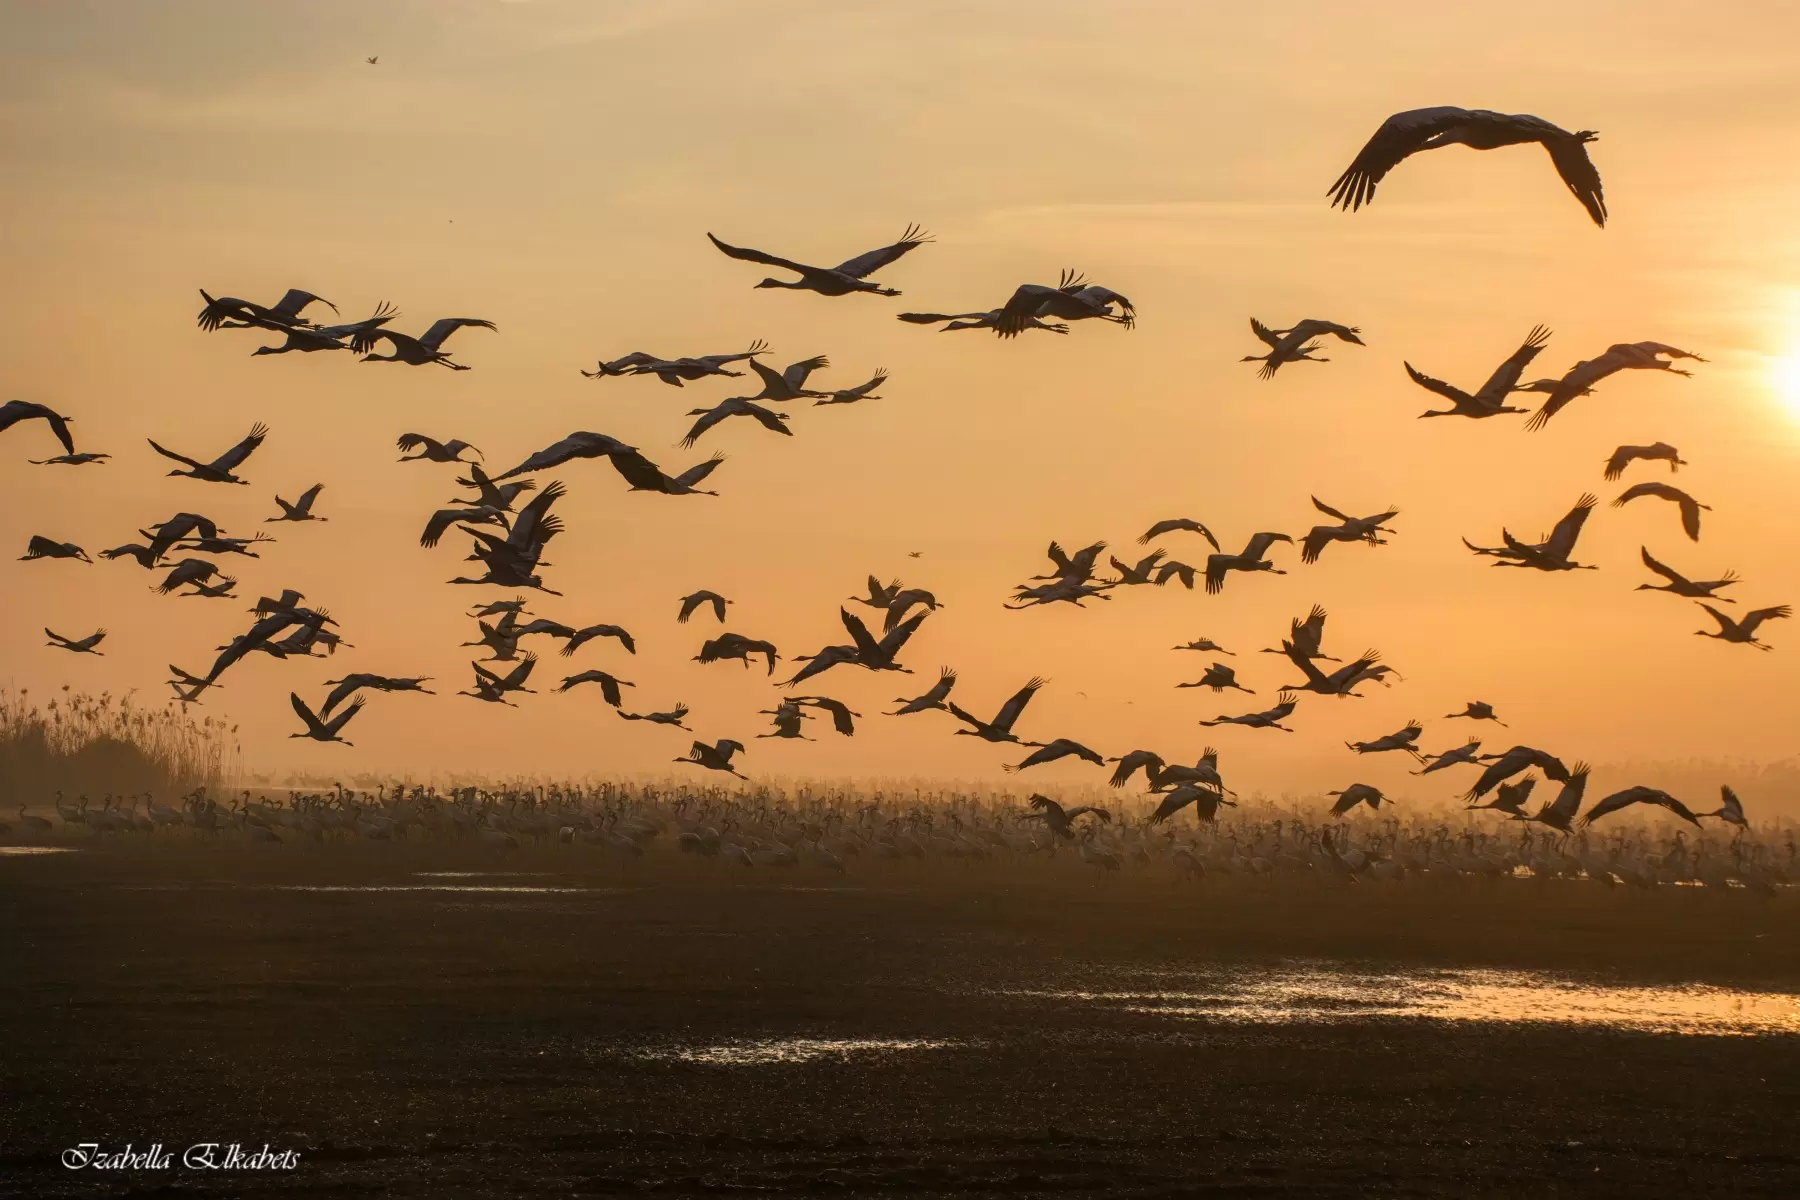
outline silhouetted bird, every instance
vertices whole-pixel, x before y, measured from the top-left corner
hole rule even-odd
[[[1542,407],[1525,423],[1528,430],[1539,430],[1558,412],[1578,396],[1591,394],[1594,385],[1617,372],[1627,369],[1655,369],[1689,377],[1692,372],[1673,366],[1667,359],[1685,359],[1701,362],[1707,361],[1699,356],[1661,343],[1647,341],[1633,344],[1615,344],[1597,358],[1579,362],[1558,380],[1539,381],[1516,390],[1545,391],[1549,396]]]
[[[1772,619],[1787,619],[1793,614],[1791,608],[1785,605],[1746,612],[1741,618],[1735,619],[1709,605],[1702,603],[1702,607],[1713,617],[1720,627],[1718,631],[1694,631],[1698,635],[1733,643],[1750,645],[1767,651],[1772,648],[1756,639],[1756,631],[1763,622]]]
[[[1675,447],[1661,441],[1646,446],[1632,445],[1620,445],[1606,461],[1604,477],[1609,480],[1617,480],[1629,464],[1635,461],[1664,461],[1669,464],[1671,473],[1677,473],[1681,465],[1687,465],[1685,460],[1681,459]]]
[[[281,510],[281,515],[275,517],[265,518],[265,523],[288,522],[325,521],[329,519],[313,514],[312,508],[324,486],[321,482],[305,491],[291,504],[278,495],[273,498]]]
[[[84,638],[72,640],[45,627],[44,632],[49,639],[48,646],[64,649],[72,652],[99,655],[104,656],[96,647],[107,637],[107,630],[102,628]]]
[[[1613,507],[1621,507],[1633,499],[1649,496],[1665,499],[1678,505],[1683,529],[1692,541],[1698,541],[1700,530],[1700,510],[1710,511],[1710,506],[1702,504],[1686,492],[1671,485],[1653,481],[1639,483],[1629,488],[1613,502]]]
[[[472,451],[479,459],[482,453],[471,445],[459,439],[441,442],[418,433],[405,433],[397,439],[396,446],[403,452],[419,450],[419,454],[400,458],[400,462],[429,461],[439,463],[465,463],[461,456],[464,451]]]
[[[687,623],[694,612],[704,605],[710,605],[718,622],[723,623],[725,619],[725,608],[733,602],[713,591],[701,590],[682,597],[677,619],[679,623]]]
[[[34,535],[29,538],[25,554],[20,557],[19,561],[25,561],[41,559],[73,559],[88,563],[92,561],[81,547],[73,543],[65,542],[57,542],[40,535]]]
[[[364,354],[361,362],[397,362],[413,365],[439,364],[458,371],[471,369],[466,365],[453,362],[442,348],[443,342],[458,329],[469,326],[492,330],[497,328],[493,322],[482,319],[457,317],[441,319],[433,323],[424,334],[416,338],[384,328],[376,331],[370,336],[370,343],[386,340],[393,351],[388,355]]]
[[[1715,591],[1739,581],[1736,573],[1727,571],[1722,578],[1710,581],[1692,581],[1651,556],[1646,547],[1640,547],[1643,564],[1667,581],[1665,585],[1640,584],[1636,590],[1658,590],[1682,597],[1696,599],[1710,599],[1725,603],[1737,603],[1733,599],[1717,596]]]
[[[202,462],[164,448],[153,440],[148,443],[160,455],[187,465],[188,469],[168,471],[169,476],[183,476],[203,481],[247,485],[248,481],[236,476],[234,472],[264,441],[269,431],[266,425],[257,422],[245,438],[210,462]]]
[[[1540,325],[1533,328],[1518,349],[1493,372],[1485,383],[1473,394],[1419,372],[1409,363],[1403,364],[1409,377],[1418,385],[1449,400],[1453,406],[1446,410],[1429,410],[1420,414],[1420,418],[1442,416],[1458,416],[1479,419],[1510,413],[1526,413],[1528,409],[1506,405],[1507,397],[1518,388],[1518,381],[1524,369],[1541,352],[1551,333],[1546,327]]]
[[[34,419],[43,419],[65,450],[65,456],[75,456],[74,444],[68,426],[72,418],[61,415],[44,405],[21,400],[11,400],[0,406],[0,433],[22,421]]]
[[[827,296],[840,296],[853,293],[867,293],[890,297],[901,295],[898,290],[880,286],[866,277],[894,262],[911,250],[933,239],[919,227],[910,224],[900,240],[888,245],[856,256],[830,268],[814,267],[757,250],[726,244],[709,232],[708,239],[723,253],[733,258],[789,270],[801,276],[796,282],[765,278],[754,287],[808,290]]]

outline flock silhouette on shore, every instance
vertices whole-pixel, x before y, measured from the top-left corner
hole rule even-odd
[[[671,470],[607,433],[579,430],[492,474],[471,442],[410,432],[397,439],[401,462],[453,468],[456,493],[426,517],[419,544],[431,552],[457,534],[475,567],[448,583],[515,594],[473,604],[472,681],[456,695],[507,706],[530,694],[540,655],[523,647],[559,642],[561,658],[601,645],[605,654],[636,655],[634,635],[615,624],[556,620],[531,613],[525,593],[554,598],[546,552],[563,530],[564,483],[543,473],[603,459],[632,491],[710,498],[723,453]],[[1136,587],[1253,588],[1258,574],[1288,574],[1282,555],[1311,568],[1336,544],[1382,547],[1397,535],[1398,506],[1361,514],[1311,498],[1326,521],[1298,534],[1266,529],[1220,535],[1192,516],[1161,519],[1136,540],[1147,551],[1133,563],[1108,554],[1105,540],[1070,551],[1051,541],[1048,570],[1019,583],[1006,608],[1108,601]],[[723,627],[699,642],[695,662],[760,668],[775,690],[769,729],[750,737],[695,738],[675,763],[741,778],[756,739],[809,740],[809,724],[854,737],[865,718],[837,698],[792,692],[840,668],[913,675],[903,656],[922,627],[947,606],[929,589],[870,575],[865,592],[836,606],[844,638],[805,654],[786,654],[769,640]],[[1479,769],[1465,802],[1564,836],[1630,805],[1653,805],[1696,827],[1704,817],[1744,828],[1743,807],[1728,787],[1720,807],[1703,813],[1664,791],[1634,785],[1598,799],[1581,814],[1589,768],[1527,745],[1485,754],[1477,738],[1432,754],[1419,747],[1424,724],[1347,743],[1349,753],[1409,755],[1423,775],[1460,766]],[[975,737],[1023,756],[1002,766],[1011,773],[1073,758],[1111,772],[1108,783],[1123,788],[1141,771],[1160,823],[1191,806],[1202,824],[1237,802],[1210,747],[1193,762],[1146,748],[1109,756],[1068,735],[1031,740],[1018,731],[1044,679],[1026,681],[987,720],[964,708],[956,671],[944,666],[924,692],[899,698],[882,719],[940,714],[956,736]],[[770,433],[794,438],[792,403],[815,408],[879,401],[891,374],[878,368],[835,387],[816,382],[834,366],[823,354],[772,367],[764,341],[738,351],[674,358],[636,350],[581,372],[595,382],[648,375],[674,388],[716,379],[752,378],[758,390],[692,409],[678,445],[689,449],[732,418],[746,418]],[[1570,132],[1536,117],[1445,107],[1400,112],[1386,120],[1329,190],[1331,203],[1351,212],[1370,202],[1386,175],[1411,155],[1453,144],[1483,150],[1536,142],[1597,227],[1608,219],[1600,178],[1587,152],[1593,131]],[[305,314],[339,309],[319,295],[294,287],[270,304],[201,292],[200,331],[248,330],[281,339],[252,350],[258,356],[342,350],[358,361],[471,370],[445,347],[461,329],[497,330],[491,319],[439,318],[414,337],[389,327],[401,314],[385,301],[360,320],[320,325]],[[1698,354],[1655,341],[1614,344],[1554,377],[1523,379],[1552,336],[1540,325],[1472,393],[1403,364],[1408,379],[1448,404],[1419,417],[1526,417],[1524,429],[1538,431],[1571,403],[1627,369],[1690,374],[1676,362],[1705,363]],[[1066,268],[1054,284],[1028,282],[956,312],[898,312],[899,321],[946,331],[990,330],[1002,340],[1033,330],[1066,336],[1087,320],[1134,329],[1139,311],[1125,295]],[[140,540],[97,552],[153,573],[159,594],[231,600],[237,581],[223,565],[274,541],[266,531],[235,537],[200,512],[184,511],[138,529]],[[1346,659],[1325,653],[1326,612],[1315,605],[1268,648],[1294,670],[1267,707],[1199,722],[1291,734],[1304,697],[1346,698],[1402,678],[1373,648]],[[204,671],[171,665],[169,685],[182,704],[196,704],[250,656],[321,657],[348,647],[329,612],[291,590],[255,602],[248,626],[218,647]],[[720,255],[782,272],[752,285],[836,297],[900,297],[882,281],[935,239],[911,224],[896,241],[825,268],[705,235]],[[1644,548],[1640,562],[1658,580],[1637,586],[1694,601],[1713,622],[1696,635],[1763,650],[1766,624],[1792,615],[1786,604],[1725,612],[1737,574],[1697,581]],[[315,703],[293,692],[294,738],[339,744],[371,694],[434,694],[428,677],[350,672]],[[1589,491],[1533,541],[1502,525],[1496,544],[1463,543],[1494,566],[1548,572],[1599,569],[1577,559],[1580,538],[1600,499]],[[1366,348],[1360,327],[1313,317],[1279,327],[1252,316],[1249,327],[1264,352],[1244,356],[1264,381],[1299,363],[1327,363],[1322,347]],[[258,421],[230,448],[148,446],[197,485],[251,486],[246,474],[272,429]],[[592,685],[621,719],[690,731],[685,703],[639,711],[625,701],[654,691],[600,667],[566,674],[556,692]],[[111,454],[77,450],[72,418],[39,403],[16,399],[0,406],[0,431],[39,421],[63,450],[33,465],[83,467],[112,463]],[[1673,484],[1653,478],[1627,485],[1612,504],[1666,500],[1687,541],[1699,543],[1706,504]],[[1041,794],[1019,818],[1041,823],[1052,839],[1073,840],[1087,817],[1086,846],[1113,814],[1093,805],[1067,809]],[[1620,445],[1603,460],[1605,481],[1665,463],[1672,475],[1688,462],[1673,445]],[[669,600],[675,625],[699,619],[726,627],[731,598],[703,589]],[[290,500],[276,494],[266,524],[328,522],[317,481]],[[48,533],[31,536],[21,560],[94,563],[87,550]],[[1377,787],[1356,781],[1331,792],[1330,816],[1392,803]],[[1256,695],[1233,667],[1215,658],[1187,688]],[[48,648],[99,656],[107,630],[68,636],[45,628]],[[1444,718],[1501,724],[1491,705],[1478,700]],[[1533,813],[1523,807],[1540,777],[1560,790]],[[1349,847],[1327,834],[1312,844],[1336,864]],[[1175,650],[1235,656],[1203,636]],[[616,832],[617,816],[597,827],[585,819],[567,828]],[[1535,410],[1509,402],[1522,395],[1542,396]],[[479,824],[511,837],[489,814]]]

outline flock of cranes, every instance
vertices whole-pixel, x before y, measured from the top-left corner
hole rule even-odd
[[[546,552],[563,531],[564,482],[537,476],[603,458],[631,490],[678,496],[706,495],[722,453],[670,474],[636,447],[602,432],[578,430],[492,475],[471,443],[407,432],[396,440],[401,462],[453,468],[458,491],[427,517],[419,543],[429,551],[456,533],[479,569],[448,579],[451,584],[561,597],[548,583]],[[1397,506],[1361,516],[1311,497],[1312,508],[1329,519],[1297,534],[1264,529],[1227,544],[1192,516],[1160,520],[1136,540],[1150,550],[1133,563],[1108,555],[1105,540],[1071,551],[1051,542],[1048,571],[1019,583],[1007,609],[1111,599],[1120,588],[1180,586],[1216,595],[1236,576],[1289,573],[1277,558],[1293,549],[1309,568],[1337,543],[1382,547],[1396,534]],[[1418,722],[1346,745],[1352,754],[1407,754],[1428,774],[1455,767],[1481,768],[1466,802],[1564,835],[1630,804],[1655,805],[1696,826],[1704,816],[1742,827],[1744,812],[1728,788],[1721,808],[1701,814],[1667,793],[1635,786],[1604,797],[1579,816],[1589,770],[1528,745],[1485,754],[1476,738],[1432,755],[1419,748],[1426,727]],[[1110,785],[1122,788],[1141,771],[1156,804],[1152,826],[1191,806],[1204,825],[1236,802],[1210,747],[1191,765],[1147,748],[1109,757],[1070,736],[1028,741],[1017,729],[1045,679],[1031,678],[985,720],[950,698],[959,676],[943,667],[931,688],[896,701],[887,718],[942,712],[959,735],[1025,751],[1008,773],[1071,759],[1112,770]],[[1597,226],[1607,219],[1600,179],[1586,151],[1592,131],[1569,132],[1535,117],[1432,107],[1389,117],[1330,190],[1332,203],[1351,211],[1372,200],[1383,177],[1409,155],[1455,143],[1482,150],[1536,141]],[[672,358],[641,351],[598,362],[588,379],[652,376],[668,387],[753,376],[760,389],[695,409],[680,445],[689,449],[731,418],[744,417],[772,433],[794,437],[786,404],[810,399],[814,407],[879,400],[887,370],[849,387],[815,386],[831,360],[819,354],[774,369],[762,340],[741,351]],[[866,596],[849,597],[836,614],[846,638],[807,654],[785,654],[770,640],[727,628],[701,641],[694,662],[759,667],[771,683],[784,658],[792,674],[775,686],[789,690],[842,667],[911,675],[901,657],[925,622],[946,606],[930,590],[869,577]],[[399,313],[385,301],[362,320],[318,325],[303,314],[334,304],[296,288],[269,305],[202,292],[201,330],[249,329],[281,338],[254,355],[344,350],[366,361],[467,368],[444,349],[458,329],[497,327],[484,318],[444,317],[415,337],[388,328]],[[1402,365],[1412,382],[1450,404],[1420,417],[1526,415],[1532,431],[1616,373],[1634,369],[1689,374],[1673,363],[1704,358],[1659,342],[1620,343],[1552,378],[1521,381],[1551,336],[1538,325],[1473,393]],[[636,639],[617,624],[563,622],[529,613],[524,595],[475,604],[473,682],[455,694],[505,706],[530,693],[538,655],[521,647],[529,639],[560,639],[562,657],[599,644],[635,656]],[[1264,652],[1281,656],[1299,677],[1279,684],[1272,707],[1200,721],[1201,726],[1289,732],[1304,695],[1342,699],[1401,678],[1372,648],[1348,660],[1324,653],[1325,610],[1316,606]],[[1033,329],[1066,335],[1077,322],[1096,320],[1132,329],[1138,312],[1126,296],[1066,269],[1055,284],[1023,283],[994,308],[896,314],[904,322],[948,330],[991,330],[1003,340]],[[143,540],[99,552],[161,575],[156,592],[229,599],[237,582],[219,564],[233,555],[255,557],[270,535],[231,536],[203,513],[183,511],[138,531]],[[347,646],[329,613],[292,590],[254,604],[250,626],[221,645],[204,673],[170,666],[175,696],[193,704],[250,655],[320,657]],[[825,268],[706,236],[721,255],[783,271],[753,285],[836,297],[901,295],[873,278],[934,239],[914,224],[896,241]],[[371,693],[426,693],[430,677],[346,673],[316,706],[293,692],[298,738],[338,744]],[[1597,568],[1575,560],[1579,537],[1599,502],[1590,492],[1536,542],[1501,529],[1499,545],[1464,544],[1494,565],[1550,572]],[[1713,605],[1737,575],[1696,582],[1643,548],[1642,564],[1664,582],[1639,586],[1699,602],[1719,627],[1696,634],[1764,649],[1760,627],[1791,612],[1779,605],[1728,616]],[[1324,339],[1365,348],[1360,327],[1312,317],[1279,329],[1252,317],[1264,381],[1288,364],[1323,361]],[[863,717],[838,698],[780,693],[764,738],[806,740],[809,721],[827,720],[837,736],[854,736]],[[272,431],[259,422],[239,442],[208,460],[148,443],[180,467],[167,474],[206,484],[250,485],[242,473]],[[689,730],[687,705],[628,712],[624,692],[639,686],[608,669],[588,668],[563,677],[558,693],[592,684],[620,718]],[[1069,809],[1038,795],[1019,819],[1041,823],[1051,839],[1094,843],[1111,812],[1091,805]],[[34,464],[100,465],[109,454],[76,451],[70,419],[41,404],[15,400],[0,407],[0,430],[41,419],[65,452]],[[1614,506],[1649,497],[1673,503],[1687,539],[1698,543],[1705,503],[1664,481],[1631,484]],[[697,740],[674,762],[743,779],[744,740]],[[1673,445],[1621,445],[1605,460],[1604,479],[1617,481],[1636,464],[1688,465]],[[291,502],[278,495],[268,523],[327,522],[316,509],[325,485],[315,482]],[[704,589],[679,598],[676,624],[705,614],[724,627],[732,599]],[[1333,792],[1332,816],[1392,803],[1379,789],[1357,781]],[[1256,694],[1233,666],[1214,660],[1188,688]],[[37,534],[22,557],[93,562],[82,546]],[[98,656],[106,630],[77,638],[45,630],[52,648]],[[1538,780],[1560,784],[1558,795],[1528,815],[1523,806]],[[1476,700],[1447,718],[1500,723],[1491,706]],[[1314,845],[1334,863],[1343,861],[1348,843],[1324,835]],[[1176,650],[1232,655],[1204,636]],[[1507,401],[1524,392],[1545,396],[1535,412]],[[489,805],[477,824],[507,833]],[[880,614],[879,629],[849,608],[851,603]],[[1356,851],[1376,863],[1383,850]]]

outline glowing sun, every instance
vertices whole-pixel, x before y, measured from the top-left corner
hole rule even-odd
[[[1800,350],[1795,350],[1771,360],[1771,382],[1776,396],[1794,420],[1800,420]]]

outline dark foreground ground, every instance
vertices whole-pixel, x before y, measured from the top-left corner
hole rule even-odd
[[[1747,1195],[1800,1196],[1800,1036],[1688,1036],[1566,1025],[1380,1017],[1259,1022],[1153,1013],[1025,993],[1133,986],[1199,967],[1254,971],[1298,958],[1396,966],[1527,968],[1647,984],[1690,981],[1800,994],[1800,895],[1610,890],[1587,884],[1336,886],[1307,880],[1182,883],[1156,871],[1094,880],[1068,863],[978,867],[868,863],[845,878],[660,859],[622,868],[545,850],[521,853],[500,869],[557,875],[444,880],[414,872],[497,869],[491,858],[446,848],[144,847],[0,861],[0,1195],[578,1196],[631,1194],[1010,1195]],[[298,1150],[295,1170],[232,1175],[180,1167],[180,1150],[202,1141]],[[174,1147],[170,1169],[132,1173],[65,1170],[59,1156],[83,1141],[114,1148]],[[291,891],[284,886],[439,883],[617,889],[551,893]],[[788,1062],[791,1039],[846,1039],[852,1048]],[[862,1040],[936,1043],[908,1048],[855,1048]]]

